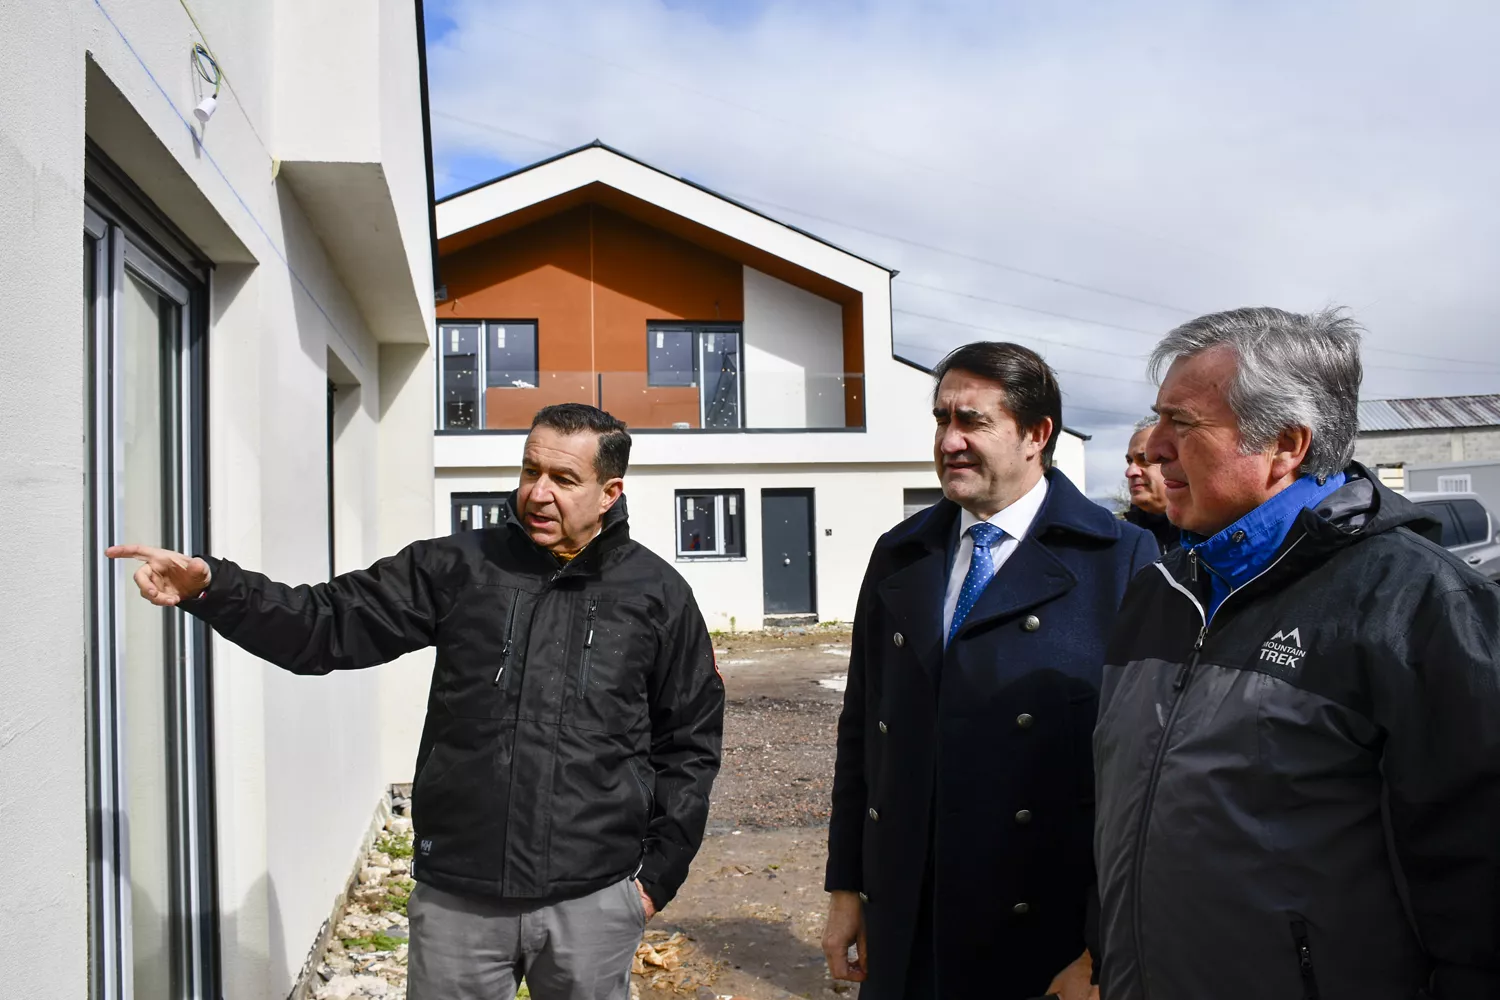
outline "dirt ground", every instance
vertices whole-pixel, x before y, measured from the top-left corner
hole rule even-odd
[[[672,971],[649,965],[636,978],[642,998],[662,1000],[669,996],[736,997],[752,1000],[854,997],[852,988],[829,979],[819,943],[827,900],[822,888],[837,715],[842,701],[840,686],[847,667],[849,636],[847,630],[820,627],[796,632],[716,636],[715,646],[727,696],[723,766],[711,802],[709,834],[679,895],[648,927],[648,943],[661,943],[680,931],[687,939],[674,950],[683,963]]]

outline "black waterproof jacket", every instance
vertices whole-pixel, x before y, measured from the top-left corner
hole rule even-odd
[[[1500,997],[1500,590],[1420,533],[1435,527],[1414,505],[1386,489],[1360,466],[1350,466],[1349,481],[1314,510],[1303,510],[1269,568],[1225,599],[1205,628],[1207,573],[1181,550],[1137,578],[1127,593],[1109,646],[1095,744],[1097,775],[1096,857],[1102,908],[1102,992],[1107,1000],[1400,1000],[1429,995],[1445,1000]]]
[[[1122,516],[1123,520],[1151,532],[1163,556],[1182,547],[1181,530],[1172,524],[1165,514],[1150,514],[1131,504]]]
[[[583,895],[636,873],[659,909],[674,897],[703,838],[711,786],[720,762],[724,695],[707,632],[689,587],[672,567],[629,537],[624,497],[608,513],[601,534],[566,565],[532,542],[508,505],[501,526],[415,543],[370,567],[315,586],[286,587],[225,560],[211,560],[212,583],[201,599],[181,605],[247,651],[298,674],[374,666],[431,644],[437,651],[413,793],[416,880],[450,891],[508,899],[545,901]]]

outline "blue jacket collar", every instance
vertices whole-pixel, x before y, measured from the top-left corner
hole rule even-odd
[[[1342,471],[1320,484],[1313,476],[1303,476],[1213,536],[1207,537],[1183,530],[1184,548],[1210,571],[1213,607],[1217,605],[1229,592],[1242,586],[1265,570],[1275,557],[1303,509],[1315,507],[1344,484],[1347,476]]]

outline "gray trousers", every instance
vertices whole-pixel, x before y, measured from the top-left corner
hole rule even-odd
[[[513,1000],[523,975],[534,1000],[628,1000],[630,967],[646,923],[644,908],[633,879],[627,879],[584,897],[543,905],[495,901],[453,894],[418,882],[407,903],[410,925],[407,1000]]]

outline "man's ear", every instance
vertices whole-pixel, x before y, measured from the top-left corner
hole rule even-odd
[[[603,495],[601,506],[602,512],[611,509],[623,492],[623,477],[614,477],[602,485]]]
[[[1289,477],[1295,478],[1300,473],[1300,469],[1310,447],[1312,436],[1310,428],[1300,426],[1283,429],[1271,447],[1269,477],[1272,484]]]
[[[1030,458],[1043,452],[1054,431],[1054,424],[1051,417],[1043,417],[1039,422],[1026,432],[1026,456]]]

